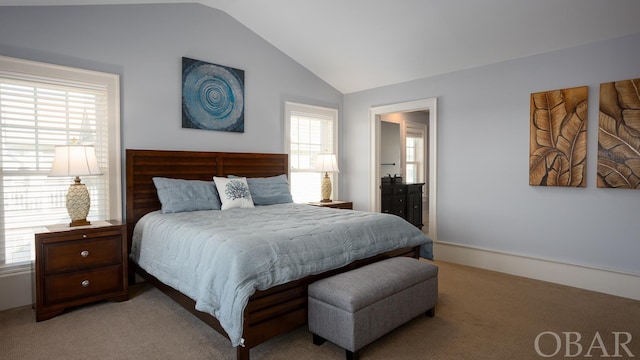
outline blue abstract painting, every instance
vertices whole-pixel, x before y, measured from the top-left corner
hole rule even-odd
[[[244,71],[237,69],[183,57],[182,62],[182,127],[217,131],[244,132]]]

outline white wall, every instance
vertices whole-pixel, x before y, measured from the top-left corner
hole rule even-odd
[[[199,4],[161,4],[153,5],[67,6],[39,7],[0,7],[0,55],[121,74],[121,123],[123,152],[125,148],[261,152],[282,153],[284,141],[283,101],[291,101],[342,109],[343,95],[225,13]],[[245,70],[245,132],[241,134],[181,128],[181,60],[183,56]],[[0,278],[0,309],[31,303],[30,286],[12,287],[18,277],[12,275]],[[18,284],[29,278],[23,274]]]
[[[354,201],[355,209],[368,209],[370,162],[362,160],[369,157],[369,107],[434,97],[438,97],[438,207],[438,240],[444,243],[514,255],[640,275],[640,190],[596,189],[596,174],[599,83],[640,77],[637,60],[640,56],[640,34],[617,39],[390,86],[345,95],[343,136],[349,140],[343,144],[343,168],[349,179],[343,178],[343,196]],[[529,123],[529,97],[532,92],[589,85],[587,188],[532,187],[528,185]]]

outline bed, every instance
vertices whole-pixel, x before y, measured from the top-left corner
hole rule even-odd
[[[307,286],[316,280],[394,256],[430,256],[430,240],[422,235],[418,236],[408,223],[407,237],[393,241],[372,241],[365,247],[350,241],[359,237],[364,244],[375,235],[351,236],[359,221],[374,221],[364,228],[373,229],[373,222],[381,222],[382,227],[373,232],[380,233],[397,225],[395,216],[317,207],[289,203],[255,207],[251,209],[207,210],[165,215],[160,209],[161,205],[153,178],[211,181],[213,177],[236,176],[261,179],[288,173],[288,155],[280,154],[140,150],[127,149],[126,154],[126,213],[128,229],[128,249],[131,256],[129,280],[134,282],[134,270],[196,316],[230,340],[238,359],[249,359],[249,350],[269,339],[307,323]],[[210,261],[216,268],[199,271],[207,262],[200,249],[211,246],[213,237],[217,239],[215,253],[218,259],[237,258],[228,268],[234,268],[236,272],[223,274],[221,282],[219,274],[228,270],[218,261]],[[204,283],[228,282],[234,276],[242,280],[227,291],[220,287],[193,288],[202,282],[183,277],[174,279],[170,276],[181,272],[205,279]],[[201,260],[175,260],[177,264],[192,264],[181,271],[161,269],[188,246]],[[202,293],[233,300],[229,311],[218,305],[220,299],[208,301]],[[355,253],[336,252],[340,242],[339,238],[349,238],[348,248],[355,248]],[[163,259],[161,251],[153,251],[150,243],[166,244]],[[255,267],[256,279],[248,275],[252,262],[261,264]],[[169,235],[169,230],[177,227],[171,221],[178,221],[181,232]],[[295,226],[285,224],[283,217],[294,219]],[[321,253],[320,257],[302,256],[308,249],[310,254]],[[295,250],[286,250],[289,244],[298,244]],[[288,236],[286,241],[280,239],[280,233]],[[211,228],[219,223],[222,228]],[[250,255],[243,255],[250,249]]]

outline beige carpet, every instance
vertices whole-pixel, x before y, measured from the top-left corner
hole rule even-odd
[[[434,318],[419,317],[363,349],[361,359],[564,359],[567,351],[564,332],[568,332],[573,344],[567,349],[574,358],[583,359],[590,349],[591,359],[607,358],[628,359],[628,351],[640,359],[640,301],[631,300],[443,262],[435,262],[440,268],[439,278],[440,290],[439,301]],[[105,302],[79,308],[47,321],[35,323],[32,308],[26,307],[0,312],[0,359],[233,359],[235,354],[226,339],[209,328],[157,290],[144,284],[131,287],[131,300],[120,303]],[[317,347],[312,344],[311,336],[304,327],[252,349],[251,359],[303,359],[307,360],[344,359],[344,351],[329,342]],[[536,353],[535,338],[542,332],[547,332],[539,338],[539,349],[542,355],[558,354],[552,357],[542,357]],[[619,332],[618,340],[626,345],[616,347],[614,332]],[[578,333],[582,338],[575,342]],[[555,333],[561,341],[556,342]]]

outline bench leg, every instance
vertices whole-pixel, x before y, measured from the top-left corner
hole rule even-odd
[[[318,346],[323,344],[323,343],[327,340],[322,337],[318,335],[314,334],[312,334],[313,336],[313,344]]]
[[[344,350],[346,351],[346,360],[358,360],[359,356],[358,351],[354,352],[348,350]]]
[[[425,315],[428,317],[434,317],[435,315],[435,307],[434,307],[430,309],[425,312]]]

